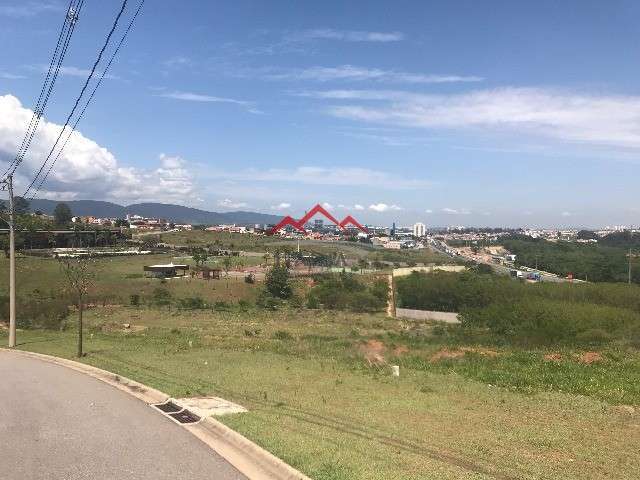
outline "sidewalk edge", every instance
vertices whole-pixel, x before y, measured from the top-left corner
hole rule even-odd
[[[215,451],[248,478],[258,480],[312,480],[277,457],[212,417],[207,417],[201,422],[192,426],[185,425],[185,428]],[[69,368],[97,379],[114,387],[148,404],[155,403],[162,403],[170,399],[170,396],[158,390],[117,374],[86,364],[63,358],[21,350],[9,349],[0,347],[0,351],[10,352],[37,359]]]

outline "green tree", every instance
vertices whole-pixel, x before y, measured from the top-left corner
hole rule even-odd
[[[222,267],[225,273],[227,288],[228,286],[228,282],[229,272],[233,266],[233,262],[230,256],[225,256],[223,259],[222,263]]]
[[[197,266],[202,266],[206,262],[208,258],[208,254],[206,250],[202,248],[197,248],[199,249],[194,249],[192,252],[192,257],[195,262]]]
[[[65,225],[71,221],[73,216],[70,207],[65,203],[58,203],[54,210],[54,217],[56,225]]]
[[[290,283],[289,272],[286,265],[277,262],[267,273],[265,279],[265,287],[267,292],[272,296],[277,298],[286,299],[291,298],[293,291]]]
[[[78,327],[77,356],[81,358],[84,354],[83,349],[83,315],[85,300],[89,290],[94,284],[95,274],[95,262],[91,259],[87,257],[76,257],[74,258],[66,258],[61,262],[61,266],[66,282],[67,289],[75,298],[78,311]]]

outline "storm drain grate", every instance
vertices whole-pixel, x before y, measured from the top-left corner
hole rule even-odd
[[[154,404],[153,406],[165,413],[169,413],[167,414],[178,412],[182,410],[183,408],[178,405],[177,405],[171,401],[167,401],[167,402],[160,404]]]
[[[199,416],[185,409],[180,412],[176,413],[169,413],[168,415],[182,424],[196,423],[200,420]]]

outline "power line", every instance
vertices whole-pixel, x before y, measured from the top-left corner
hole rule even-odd
[[[126,7],[127,0],[123,0],[122,5],[115,19],[102,47],[78,96],[55,142],[44,161],[38,170],[32,181],[26,190],[23,196],[27,195],[39,177],[52,155],[72,117],[86,90],[89,83],[92,78],[104,52],[106,49],[122,15]]]
[[[68,9],[63,22],[54,52],[51,59],[45,78],[28,126],[20,146],[13,161],[8,166],[3,175],[4,178],[11,170],[12,174],[22,161],[29,148],[38,127],[41,118],[44,112],[57,78],[79,15],[85,0],[70,0]]]
[[[72,135],[83,116],[87,108],[91,102],[97,90],[100,86],[112,63],[118,53],[144,4],[145,0],[141,0],[135,12],[115,49],[112,54],[98,81],[92,91],[92,92],[83,108],[66,137],[64,142],[42,178],[41,179],[30,199],[34,199],[38,192],[45,182],[62,153]]]
[[[12,167],[14,162],[19,162],[19,160],[26,150],[26,146],[28,142],[29,135],[33,128],[37,128],[34,124],[39,119],[44,108],[43,97],[51,76],[52,70],[56,61],[60,61],[58,54],[60,47],[63,43],[63,39],[66,31],[68,39],[68,29],[70,17],[69,13],[73,11],[74,7],[74,0],[70,0],[69,4],[57,42],[54,52],[52,57],[37,101],[29,124],[15,158],[10,165],[6,172]],[[55,73],[52,83],[55,83]],[[63,46],[63,54],[65,53]],[[63,57],[64,55],[59,56]]]

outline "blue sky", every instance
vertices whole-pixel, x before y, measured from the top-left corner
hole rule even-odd
[[[86,115],[39,196],[46,198],[94,198],[119,202],[162,201],[221,211],[241,209],[300,215],[312,204],[326,202],[339,217],[350,213],[365,222],[381,224],[422,221],[428,225],[604,225],[640,223],[636,184],[640,174],[639,3],[632,1],[535,1],[261,2],[149,1]],[[12,159],[37,97],[66,7],[62,1],[1,1],[0,6],[0,42],[6,46],[0,58],[0,161]],[[18,184],[24,186],[50,148],[121,3],[86,1],[58,82],[31,150],[18,172]],[[130,1],[126,12],[129,16],[138,2]]]

